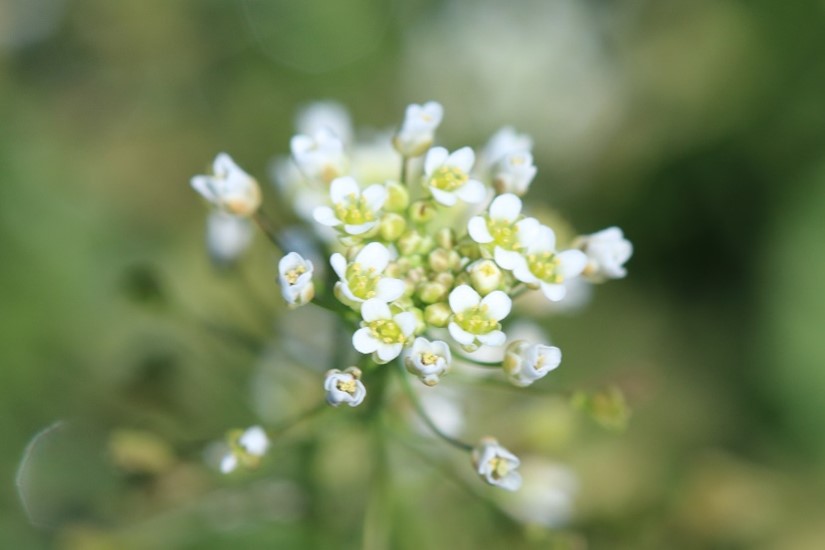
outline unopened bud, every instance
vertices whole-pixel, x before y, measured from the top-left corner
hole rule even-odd
[[[456,237],[455,232],[452,228],[446,227],[437,231],[435,239],[436,242],[439,247],[450,250],[455,245]]]
[[[449,289],[437,282],[426,282],[419,288],[418,295],[421,301],[428,304],[438,302],[446,298]]]
[[[437,282],[449,288],[454,287],[455,277],[452,273],[447,271],[436,274],[432,279],[435,282]]]
[[[385,184],[385,187],[388,193],[387,199],[383,207],[384,210],[390,212],[403,212],[409,205],[409,193],[406,186],[396,181],[390,181]]]
[[[428,257],[428,262],[429,266],[434,272],[441,272],[447,271],[451,268],[450,255],[450,251],[439,247],[431,252]]]
[[[409,256],[415,254],[423,239],[419,233],[413,230],[410,230],[403,234],[398,240],[396,244],[400,253],[404,256]]]
[[[452,314],[452,311],[448,304],[443,302],[439,302],[427,306],[424,311],[424,319],[428,325],[439,328],[447,327]]]
[[[414,223],[423,224],[432,220],[436,214],[436,208],[431,200],[419,200],[412,203],[409,210],[410,218]]]
[[[383,216],[379,225],[379,229],[381,238],[386,241],[391,242],[395,241],[403,234],[406,229],[406,220],[400,215],[396,213],[388,213]]]
[[[470,278],[472,285],[481,295],[485,295],[495,290],[499,289],[503,281],[503,274],[500,268],[491,260],[479,260],[467,268],[470,274]]]

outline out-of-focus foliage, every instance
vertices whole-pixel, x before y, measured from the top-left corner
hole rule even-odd
[[[534,1],[516,2],[345,0],[209,1],[6,0],[0,4],[0,467],[7,490],[0,491],[0,548],[359,547],[365,521],[368,542],[389,536],[394,548],[489,547],[818,549],[825,545],[822,417],[825,388],[825,304],[820,286],[825,277],[825,135],[824,3],[715,0],[670,2]],[[531,192],[567,213],[579,232],[619,224],[636,246],[628,280],[602,288],[590,307],[546,323],[554,342],[564,347],[565,364],[528,396],[490,388],[479,397],[505,413],[490,417],[460,394],[429,406],[462,406],[469,424],[508,434],[508,448],[534,450],[529,471],[553,493],[541,494],[545,522],[525,518],[523,502],[489,503],[463,459],[423,439],[389,441],[393,486],[389,510],[370,510],[370,480],[376,459],[367,428],[340,414],[322,413],[320,436],[305,423],[283,433],[261,471],[223,479],[207,466],[203,450],[229,428],[288,418],[322,399],[316,373],[284,368],[295,350],[286,344],[316,329],[311,361],[322,373],[329,351],[324,319],[285,317],[274,282],[276,259],[262,238],[235,272],[210,267],[203,242],[204,209],[186,182],[223,149],[265,183],[271,157],[286,152],[296,107],[324,97],[342,101],[358,120],[379,128],[400,120],[405,104],[434,98],[445,105],[444,139],[450,147],[480,143],[504,123],[533,134],[539,175]],[[623,433],[604,431],[553,390],[620,386],[633,413]]]

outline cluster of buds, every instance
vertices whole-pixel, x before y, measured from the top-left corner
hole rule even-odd
[[[291,308],[315,302],[340,314],[343,323],[351,323],[353,349],[364,356],[358,366],[328,371],[323,385],[329,405],[356,407],[366,399],[371,373],[394,360],[428,387],[436,386],[452,365],[483,346],[502,349],[501,377],[517,386],[528,386],[560,366],[560,348],[522,340],[508,341],[506,327],[517,297],[534,292],[539,299],[555,302],[565,300],[570,283],[581,277],[592,284],[626,276],[624,264],[632,254],[632,247],[617,227],[578,237],[568,244],[559,242],[553,229],[528,213],[521,199],[538,173],[533,161],[531,138],[507,127],[496,133],[478,155],[467,145],[451,151],[435,144],[444,109],[435,101],[409,106],[397,132],[357,143],[345,110],[327,103],[307,110],[298,121],[299,133],[291,139],[291,157],[275,162],[275,174],[281,195],[315,231],[319,243],[326,249],[334,278],[325,282],[320,298],[316,297],[313,264],[297,252],[284,250],[278,277],[284,299]],[[218,216],[245,220],[259,209],[262,197],[256,182],[223,153],[215,160],[214,175],[193,177],[191,185],[213,205]],[[519,487],[518,459],[492,439],[483,439],[472,454],[478,473],[486,482],[511,490]],[[333,296],[340,306],[329,307]]]

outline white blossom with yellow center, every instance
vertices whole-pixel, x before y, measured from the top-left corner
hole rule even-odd
[[[383,273],[390,261],[390,251],[382,243],[372,242],[362,248],[351,263],[347,263],[346,258],[340,253],[333,254],[330,260],[333,269],[340,279],[335,286],[336,295],[343,302],[352,307],[359,307],[366,299],[376,298],[387,303],[397,300],[404,293],[405,283],[400,279],[385,277]]]
[[[507,294],[501,291],[494,291],[481,298],[478,292],[468,285],[464,284],[453,289],[449,296],[449,304],[453,314],[449,323],[448,328],[451,336],[467,351],[474,351],[482,344],[493,346],[502,346],[506,340],[506,334],[502,332],[500,323],[510,312],[512,304],[511,300]]]
[[[364,301],[361,308],[362,321],[361,326],[353,335],[353,345],[358,352],[365,354],[373,354],[373,360],[380,364],[386,363],[398,357],[413,335],[416,325],[416,319],[414,314],[410,312],[403,312],[393,315],[388,304],[376,298]]]
[[[473,150],[468,147],[461,148],[452,153],[442,147],[435,147],[429,150],[425,159],[424,174],[424,184],[429,190],[436,201],[445,206],[453,206],[460,200],[469,203],[477,203],[483,201],[487,191],[483,183],[470,177],[470,172],[476,159]]]
[[[238,166],[227,153],[219,153],[213,163],[213,175],[196,175],[190,181],[191,186],[210,203],[226,213],[238,216],[252,216],[260,206],[262,198],[258,182]]]
[[[515,340],[507,346],[503,364],[503,368],[509,380],[516,386],[525,387],[540,379],[559,366],[562,358],[561,350],[557,347],[541,344],[532,344],[525,340]]]
[[[361,235],[371,230],[377,225],[380,211],[387,199],[388,195],[386,188],[379,184],[370,185],[362,191],[354,178],[350,177],[342,177],[334,180],[330,188],[330,197],[333,207],[321,206],[315,208],[313,215],[316,221],[324,225],[337,228],[349,235]]]
[[[594,282],[601,282],[608,279],[617,279],[625,277],[627,272],[624,265],[631,257],[633,250],[632,244],[625,238],[621,229],[617,227],[611,227],[579,239],[579,246],[587,256],[587,264],[584,270],[585,277]]]
[[[351,407],[355,407],[362,403],[366,395],[366,389],[364,385],[361,381],[361,371],[356,367],[350,367],[342,371],[337,369],[333,369],[327,372],[325,377],[324,386],[326,393],[326,399],[329,404],[336,407],[343,403],[345,403]]]
[[[401,127],[393,139],[393,144],[397,151],[406,157],[419,157],[433,144],[435,131],[441,122],[443,115],[443,109],[441,105],[433,100],[422,105],[412,104],[406,108],[405,117]]]
[[[306,304],[314,298],[313,265],[310,261],[305,259],[299,254],[295,252],[290,252],[279,261],[279,281],[283,298],[290,307],[297,307]]]
[[[521,476],[517,470],[520,464],[519,458],[502,446],[494,438],[484,438],[474,449],[472,455],[473,463],[479,476],[491,485],[512,491],[519,489],[522,482]]]
[[[497,264],[504,269],[509,269],[518,262],[522,252],[539,237],[540,223],[534,218],[521,218],[522,202],[520,198],[511,193],[506,193],[495,198],[490,205],[486,216],[475,216],[468,221],[468,233],[473,240],[482,245],[482,252],[488,255],[491,253]]]
[[[409,372],[419,377],[426,386],[435,386],[439,381],[441,376],[446,373],[451,363],[451,352],[446,342],[437,340],[432,342],[422,337],[417,337],[405,355],[404,362],[406,367]]]
[[[525,194],[528,190],[531,183],[537,173],[537,169],[533,163],[533,156],[527,151],[519,151],[508,154],[498,162],[493,171],[493,185],[497,192],[502,193],[513,193],[520,196]]]

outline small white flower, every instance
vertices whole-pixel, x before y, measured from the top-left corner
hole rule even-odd
[[[193,177],[190,182],[191,186],[208,201],[220,209],[230,214],[241,216],[252,216],[261,204],[261,194],[258,182],[243,170],[225,153],[219,153],[213,163],[213,176],[199,175]]]
[[[609,279],[616,279],[625,277],[627,272],[624,265],[631,257],[633,250],[632,244],[625,238],[621,229],[617,227],[611,227],[579,239],[579,246],[587,256],[587,264],[583,273],[588,279],[599,282]]]
[[[227,474],[235,470],[240,463],[248,467],[255,467],[266,453],[269,447],[270,443],[269,439],[264,429],[259,426],[253,426],[242,432],[239,430],[230,433],[229,440],[229,449],[220,461],[219,467],[222,473]]]
[[[536,241],[540,233],[540,223],[534,218],[521,218],[522,202],[515,194],[507,193],[495,198],[490,205],[487,216],[475,216],[468,221],[468,233],[475,242],[484,245],[481,250],[489,255],[492,249],[492,255],[498,265],[505,269],[512,269],[512,265],[518,262],[520,252]]]
[[[486,195],[486,189],[483,183],[470,177],[470,172],[475,160],[475,156],[473,150],[467,146],[455,151],[451,154],[444,147],[434,147],[426,154],[424,170],[424,184],[430,191],[437,202],[446,206],[454,206],[459,199],[468,203],[477,203],[483,201]]]
[[[503,367],[510,381],[517,386],[526,387],[558,367],[561,361],[561,350],[557,347],[540,344],[531,344],[525,340],[516,340],[508,345],[503,363]]]
[[[393,139],[393,144],[398,152],[407,157],[419,157],[433,144],[435,131],[441,122],[443,115],[443,109],[441,105],[433,100],[422,105],[412,104],[407,107],[404,120],[400,129]]]
[[[404,358],[405,366],[409,372],[419,377],[426,386],[434,386],[439,382],[439,378],[448,371],[451,361],[451,353],[448,345],[442,341],[429,341],[425,338],[418,336]]]
[[[297,307],[306,304],[314,298],[313,265],[311,261],[305,259],[299,254],[295,252],[290,252],[279,261],[279,281],[283,298],[290,307]]]
[[[353,133],[351,119],[347,109],[341,104],[335,101],[317,101],[304,106],[298,113],[295,120],[295,124],[298,134],[313,136],[325,128],[333,133],[345,144],[351,141]]]
[[[329,262],[340,279],[335,286],[336,295],[344,303],[351,306],[358,306],[366,300],[372,298],[376,298],[387,303],[397,300],[404,293],[405,285],[403,280],[382,276],[390,260],[390,251],[382,243],[372,242],[362,248],[358,253],[353,262],[348,264],[345,257],[339,253],[333,254]]]
[[[519,458],[502,446],[494,438],[484,438],[473,451],[472,456],[473,463],[479,476],[490,484],[510,491],[514,491],[520,488],[522,481],[521,475],[516,471],[520,464]]]
[[[345,233],[351,235],[361,235],[373,229],[378,223],[378,214],[387,199],[388,195],[386,188],[379,184],[374,184],[361,191],[355,179],[351,177],[343,177],[333,180],[330,189],[330,197],[334,207],[320,206],[315,209],[313,215],[317,222],[327,226],[342,228]]]
[[[528,189],[537,172],[532,155],[526,151],[518,151],[508,154],[498,162],[493,172],[493,184],[497,192],[502,193],[513,193],[517,195],[524,195]]]
[[[322,128],[311,136],[302,134],[294,135],[290,142],[292,157],[302,174],[308,179],[328,183],[346,172],[348,162],[341,139],[330,128]]]
[[[531,137],[526,134],[520,134],[512,127],[507,126],[502,128],[493,135],[485,146],[483,152],[483,159],[486,165],[491,167],[503,159],[508,155],[519,152],[529,152],[532,150],[533,142]]]
[[[343,371],[333,369],[327,372],[325,377],[324,388],[326,392],[326,399],[329,404],[336,407],[343,403],[345,403],[351,407],[358,406],[364,399],[366,395],[366,388],[360,379],[361,375],[361,371],[356,367],[350,367]]]
[[[365,354],[373,353],[373,360],[377,363],[386,363],[398,357],[401,353],[404,346],[413,335],[416,325],[416,319],[414,314],[410,312],[401,312],[393,316],[388,304],[376,298],[364,301],[361,308],[362,319],[361,328],[356,331],[353,336],[353,345],[358,352]]]
[[[514,256],[510,255],[497,257],[497,261],[503,268],[512,270],[514,275],[519,281],[532,285],[537,285],[550,301],[561,301],[567,293],[565,282],[581,274],[586,264],[587,258],[580,250],[568,250],[561,252],[555,252],[555,234],[549,227],[541,226],[539,230],[539,236],[528,244],[522,256]]]
[[[249,219],[229,214],[221,210],[214,210],[209,215],[207,222],[207,230],[206,234],[207,248],[211,258],[218,263],[227,264],[236,260],[248,247],[251,243],[254,235],[254,229]]]
[[[494,346],[502,346],[506,340],[506,335],[501,330],[500,321],[506,317],[510,312],[512,304],[511,299],[503,291],[493,291],[483,298],[469,285],[464,284],[453,289],[449,296],[449,302],[453,315],[449,324],[448,329],[452,337],[467,351],[473,351],[483,344]]]

